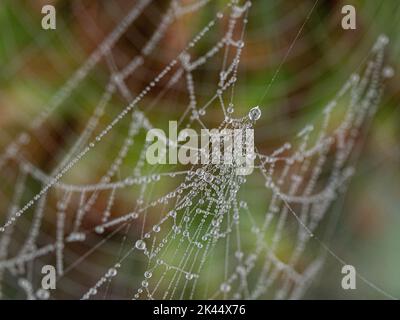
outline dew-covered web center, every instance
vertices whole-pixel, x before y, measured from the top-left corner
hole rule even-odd
[[[1,175],[10,170],[15,173],[11,200],[0,227],[0,294],[7,299],[10,285],[27,299],[54,299],[68,297],[87,299],[111,298],[142,299],[258,299],[263,298],[292,299],[301,298],[323,265],[327,247],[314,248],[331,205],[343,192],[354,170],[351,155],[360,132],[374,115],[382,92],[384,78],[393,76],[393,70],[384,65],[384,49],[389,39],[382,35],[377,41],[362,72],[352,75],[323,109],[319,118],[306,126],[292,140],[267,153],[259,152],[257,122],[262,120],[264,105],[249,106],[245,114],[236,111],[234,89],[237,84],[241,56],[245,46],[245,32],[252,1],[231,1],[211,18],[141,91],[130,89],[128,80],[154,54],[173,23],[191,15],[199,14],[211,2],[202,0],[189,2],[172,1],[142,49],[122,67],[116,64],[114,52],[117,41],[153,1],[141,0],[136,3],[123,19],[65,84],[29,128],[12,142],[0,155]],[[170,120],[177,120],[180,128],[209,129],[254,129],[255,154],[251,155],[255,167],[251,175],[239,175],[235,164],[213,163],[174,167],[159,165],[151,166],[145,161],[149,143],[142,138],[147,131],[160,125],[153,116],[163,98],[162,94],[149,98],[157,90],[164,94],[178,86],[183,87],[188,102],[178,119],[164,118],[162,126]],[[103,67],[100,62],[108,66],[107,80],[98,99],[77,139],[50,171],[36,165],[26,148],[34,139],[31,132],[45,124],[73,93],[84,89],[81,85],[93,70]],[[101,178],[91,183],[75,183],[69,174],[87,158],[105,157],[99,150],[122,124],[128,125],[124,135],[112,143],[118,146],[116,155],[108,158],[107,169]],[[199,98],[196,72],[217,59],[218,65],[217,78],[207,92],[207,100]],[[55,265],[57,272],[57,289],[42,290],[40,268],[45,264]],[[207,36],[215,32],[213,39],[201,55],[192,52]],[[111,112],[111,103],[117,95],[123,99],[116,115]],[[338,125],[331,119],[337,110],[342,115]],[[222,20],[223,33],[214,31]],[[120,205],[122,196],[128,199],[126,207]],[[32,194],[32,183],[41,187]],[[211,113],[212,125],[206,119]]]

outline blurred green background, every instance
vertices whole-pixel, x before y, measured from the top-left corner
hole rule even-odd
[[[305,125],[317,119],[323,107],[335,94],[352,72],[359,70],[377,37],[384,32],[390,39],[385,63],[394,67],[395,75],[386,84],[385,92],[378,111],[366,138],[360,141],[361,152],[354,177],[345,196],[338,199],[329,214],[339,216],[333,237],[329,241],[330,247],[345,261],[355,266],[358,272],[394,296],[400,297],[400,234],[400,169],[400,91],[398,70],[400,66],[400,3],[396,0],[374,1],[319,1],[267,94],[260,104],[260,100],[315,1],[273,1],[255,0],[250,10],[235,95],[235,114],[239,116],[246,114],[249,108],[259,104],[264,114],[256,126],[256,144],[266,154],[290,139]],[[27,128],[46,103],[120,20],[134,1],[65,1],[40,1],[2,0],[0,6],[0,142],[1,151],[20,132]],[[48,171],[61,159],[69,143],[77,138],[104,87],[107,75],[107,65],[100,64],[81,85],[79,90],[62,105],[40,131],[44,147],[31,150],[33,162]],[[155,71],[170,60],[188,39],[195,34],[226,1],[212,1],[193,17],[173,26],[161,42],[160,48],[149,64],[130,79],[129,88],[134,92],[150,80]],[[305,299],[337,299],[384,298],[380,293],[358,280],[356,290],[341,290],[341,264],[328,255],[325,266],[306,294]],[[159,15],[167,5],[167,1],[154,5],[131,27],[118,46],[115,59],[123,65],[126,58],[138,52],[158,21]],[[98,153],[91,154],[65,179],[83,183],[94,181],[108,162],[97,154],[113,153],[108,146],[99,146]],[[178,118],[183,109],[181,93],[177,92],[174,96],[164,100],[153,120],[160,123],[168,119]],[[208,88],[215,85],[215,64],[211,63],[197,77],[197,89],[200,97],[207,97]],[[50,3],[57,8],[57,30],[41,30],[41,6]],[[346,4],[354,4],[357,14],[357,30],[343,30],[341,26],[341,7]],[[206,39],[211,42],[218,38],[225,26],[223,22]],[[124,137],[126,126],[111,134],[115,141]],[[116,106],[103,120],[105,125],[119,112]],[[0,202],[7,203],[7,192],[3,192]],[[210,114],[209,122],[213,123],[215,114]],[[129,194],[118,201],[129,201]],[[248,188],[249,198],[254,197]]]

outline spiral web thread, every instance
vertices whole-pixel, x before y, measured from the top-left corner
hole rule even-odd
[[[218,128],[251,129],[259,115],[250,114],[234,118],[234,91],[251,1],[240,4],[233,0],[201,30],[178,56],[174,59],[138,94],[131,91],[125,81],[138,69],[155,50],[171,24],[182,17],[199,11],[210,2],[202,0],[183,5],[178,1],[172,1],[155,31],[138,55],[131,58],[130,62],[118,70],[113,53],[114,44],[152,1],[140,0],[135,6],[54,97],[41,115],[32,122],[31,131],[40,128],[80,85],[102,60],[109,66],[109,75],[101,96],[78,139],[49,174],[30,161],[25,148],[32,139],[27,130],[8,146],[0,157],[1,176],[10,171],[16,172],[9,209],[0,230],[0,283],[14,282],[28,299],[57,298],[58,290],[81,299],[116,297],[139,299],[178,299],[197,298],[214,299],[301,298],[322,265],[327,247],[312,250],[320,240],[329,207],[344,189],[354,170],[350,158],[358,136],[374,114],[382,92],[384,49],[388,39],[382,35],[377,41],[362,74],[353,74],[323,110],[320,119],[305,127],[294,139],[269,154],[254,153],[254,172],[249,176],[236,175],[236,165],[214,164],[191,166],[167,171],[161,166],[148,166],[145,156],[148,145],[140,136],[155,126],[148,116],[157,111],[157,104],[165,94],[179,84],[184,84],[189,102],[185,111],[178,120],[179,128],[207,128],[203,118],[210,109],[218,111],[221,118]],[[63,181],[64,177],[101,143],[122,121],[127,121],[129,127],[109,168],[96,184],[74,184]],[[205,102],[200,103],[196,93],[195,71],[217,57],[220,62],[218,80]],[[226,30],[202,56],[191,56],[191,50],[223,19],[227,19]],[[114,262],[106,267],[94,269],[95,262],[85,263],[99,249],[114,237],[119,237],[111,255]],[[45,261],[56,266],[57,274],[57,289],[53,291],[40,289],[40,267]],[[118,94],[126,101],[118,115],[104,129],[100,129],[103,117],[109,112],[111,102]],[[257,191],[262,211],[253,208],[240,192],[252,182],[260,186]],[[123,212],[115,212],[119,193],[133,194],[131,208]],[[91,273],[91,267],[99,277],[97,281],[77,286],[80,272]],[[94,212],[99,218],[96,226],[85,227],[84,220]],[[162,86],[160,92],[148,106],[143,101],[155,88]],[[34,181],[41,185],[41,191],[32,197],[28,185]],[[135,163],[130,163],[127,156],[132,149],[140,151]],[[162,194],[156,190],[159,184],[168,185],[171,190]],[[85,244],[88,251],[82,252],[70,248],[77,244]],[[111,295],[113,285],[129,289]],[[131,168],[129,175],[121,176],[121,168],[125,165]],[[21,245],[12,245],[16,237],[23,240]],[[338,113],[341,119],[338,124],[331,118]],[[55,219],[50,232],[46,219],[50,220]],[[100,210],[98,204],[104,197],[105,203]]]

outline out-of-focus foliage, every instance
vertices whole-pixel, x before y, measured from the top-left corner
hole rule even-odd
[[[251,9],[245,37],[245,46],[239,72],[235,98],[236,112],[243,115],[253,106],[259,104],[264,114],[256,126],[256,143],[260,151],[267,153],[291,138],[306,124],[319,116],[322,108],[333,96],[352,72],[359,70],[377,36],[383,32],[391,39],[388,48],[387,63],[393,66],[396,75],[388,82],[378,113],[366,136],[358,142],[361,156],[358,160],[357,171],[346,196],[340,199],[332,210],[333,215],[338,215],[334,237],[327,239],[332,247],[346,261],[354,265],[359,272],[396,296],[400,296],[400,278],[397,273],[400,268],[400,213],[400,93],[399,78],[400,36],[399,32],[400,4],[397,0],[374,1],[320,1],[264,99],[259,101],[315,1],[273,1],[255,0]],[[52,1],[57,9],[57,29],[53,31],[42,31],[40,8],[46,1],[3,0],[0,5],[0,145],[1,149],[24,128],[28,127],[34,116],[40,112],[43,105],[119,21],[133,1]],[[41,129],[40,135],[47,137],[46,144],[38,152],[31,150],[37,163],[50,169],[69,143],[77,138],[77,134],[84,125],[103,87],[97,81],[106,75],[97,69],[82,86],[78,93],[71,96],[63,108],[59,109],[48,125]],[[189,17],[183,22],[175,24],[162,41],[157,58],[147,65],[149,72],[141,71],[128,83],[132,91],[142,88],[152,75],[171,59],[217,8],[223,5],[226,1],[214,1],[202,14]],[[323,273],[331,276],[318,278],[307,294],[307,298],[381,298],[377,292],[359,281],[356,291],[341,290],[341,266],[329,256]],[[151,33],[160,14],[165,9],[159,2],[132,26],[117,46],[117,63],[124,64],[127,58],[139,50]],[[92,155],[66,178],[86,182],[96,180],[103,168],[102,158]],[[177,117],[183,109],[181,92],[176,92],[167,102],[169,108],[160,107],[153,120]],[[357,29],[346,31],[341,28],[341,7],[349,2],[357,9]],[[209,83],[217,81],[204,69],[196,79],[200,97],[203,91],[206,98]],[[113,150],[100,148],[99,153],[105,155],[113,154]],[[110,122],[119,110],[103,119],[105,123]],[[249,189],[249,199],[257,197],[256,190]],[[132,195],[124,194],[118,201],[129,201]],[[125,132],[113,132],[114,139],[120,139]],[[7,194],[0,194],[0,203]],[[216,68],[212,63],[206,68]]]

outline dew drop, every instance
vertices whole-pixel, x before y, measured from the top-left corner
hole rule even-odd
[[[97,289],[93,288],[92,287],[89,291],[89,294],[92,295],[96,295],[97,293]]]
[[[36,296],[41,300],[48,300],[50,296],[50,294],[48,290],[43,289],[39,289],[36,293]]]
[[[192,280],[193,278],[193,274],[189,273],[187,273],[185,277],[186,277],[187,280]]]
[[[98,226],[95,228],[95,232],[99,234],[102,234],[104,231],[104,227],[100,226]]]
[[[227,293],[228,292],[231,290],[231,286],[230,285],[226,283],[222,283],[220,287],[221,292]]]
[[[382,34],[381,36],[380,34],[378,41],[383,45],[385,45],[389,43],[389,39],[386,35]]]
[[[169,214],[170,217],[175,218],[176,216],[176,211],[171,211]]]
[[[140,250],[144,250],[146,247],[146,245],[144,241],[140,239],[141,240],[137,240],[135,244],[135,247]]]
[[[254,121],[258,120],[261,116],[261,111],[259,107],[260,106],[255,106],[257,107],[252,108],[249,112],[248,116],[250,120]]]
[[[243,258],[243,252],[241,251],[236,251],[235,253],[235,257],[240,260],[241,259]]]
[[[111,268],[111,270],[110,268],[106,275],[108,277],[113,277],[117,275],[117,270],[115,268]]]
[[[388,66],[386,66],[383,70],[383,77],[388,78],[390,78],[394,76],[394,69],[392,67]]]

